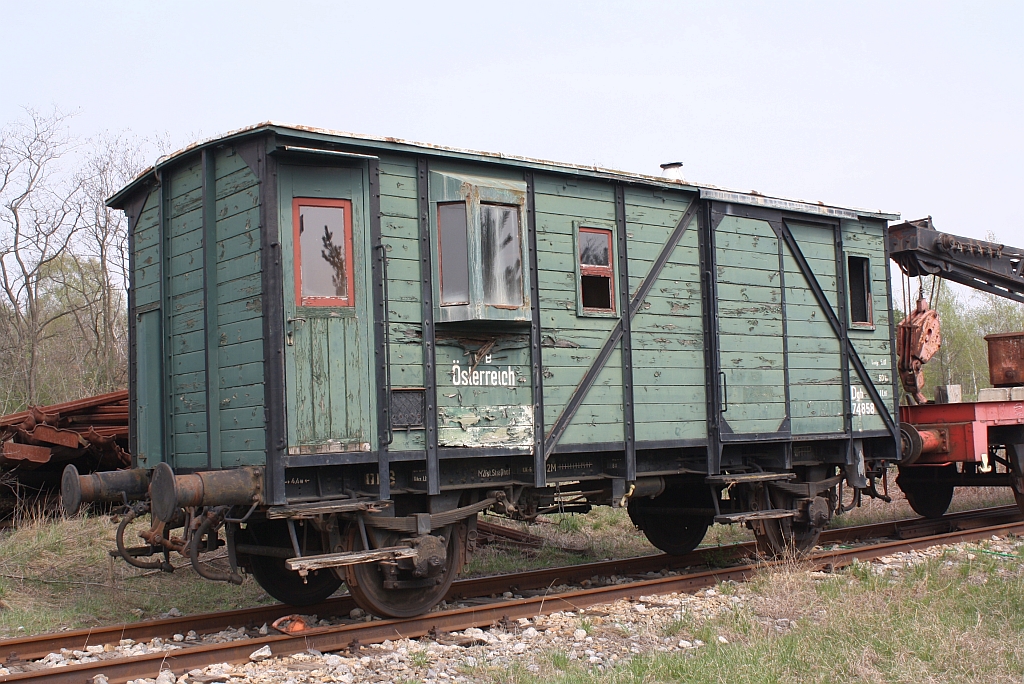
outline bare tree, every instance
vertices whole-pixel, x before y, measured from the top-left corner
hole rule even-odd
[[[7,323],[9,351],[20,364],[13,366],[12,385],[20,386],[20,403],[33,404],[39,401],[39,377],[42,345],[55,330],[56,324],[71,313],[53,297],[54,274],[58,273],[61,259],[68,255],[76,234],[82,227],[85,179],[84,174],[69,172],[65,159],[75,151],[75,144],[67,129],[67,115],[56,110],[47,115],[29,109],[26,120],[12,123],[0,130],[0,284]]]
[[[123,212],[110,209],[104,201],[145,168],[144,152],[151,144],[126,134],[106,134],[91,140],[80,173],[84,182],[85,209],[81,229],[72,244],[76,259],[62,261],[66,305],[74,318],[77,330],[86,344],[85,353],[89,361],[86,382],[90,393],[109,391],[127,385],[127,352],[128,225]]]

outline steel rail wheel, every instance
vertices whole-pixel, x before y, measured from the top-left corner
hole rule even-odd
[[[1018,507],[1024,514],[1024,471],[1022,473],[1021,462],[1024,457],[1024,453],[1018,453],[1018,447],[1024,448],[1024,446],[1011,442],[1006,444],[1006,454],[1011,464],[1011,487]],[[1018,441],[1024,434],[1017,434]]]
[[[957,474],[957,464],[950,464],[945,466],[937,467],[922,466],[901,468],[897,482],[914,512],[926,518],[939,518],[945,513],[951,502],[954,492],[954,485],[935,481],[939,477]]]
[[[753,526],[755,541],[761,553],[773,557],[795,556],[801,557],[810,553],[817,544],[823,527],[806,522],[796,521],[792,518],[778,518],[756,521]],[[780,492],[766,488],[763,498],[768,504],[765,509],[790,510],[794,504],[793,498]]]
[[[441,602],[447,594],[458,573],[463,553],[462,541],[456,525],[450,525],[441,532],[447,542],[445,563],[436,577],[416,578],[407,570],[397,570],[393,579],[406,586],[395,588],[386,587],[385,582],[389,581],[380,563],[375,562],[346,566],[344,570],[345,580],[354,602],[366,612],[383,617],[410,618],[427,612]],[[347,550],[364,550],[357,526],[353,525],[347,530],[346,545]],[[400,544],[401,536],[396,533],[388,533],[379,539],[381,546],[391,546]]]
[[[285,568],[285,558],[251,555],[249,559],[250,570],[257,583],[272,597],[283,603],[295,606],[313,605],[324,601],[341,587],[343,581],[330,569],[310,571],[304,579],[297,572]],[[240,531],[239,535],[247,535],[249,543],[264,546],[291,548],[291,543],[287,529],[287,523],[283,520],[249,522],[245,530]],[[310,549],[311,553],[321,553],[320,533],[309,534]]]
[[[700,544],[713,520],[713,516],[700,516],[675,512],[680,508],[686,507],[701,508],[711,508],[715,504],[710,499],[710,490],[704,486],[672,488],[654,498],[644,498],[630,499],[627,509],[630,519],[636,527],[642,531],[650,543],[660,550],[671,555],[684,555],[692,551]]]

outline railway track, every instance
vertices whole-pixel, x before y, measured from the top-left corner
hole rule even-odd
[[[217,662],[246,663],[251,652],[268,645],[275,657],[316,649],[324,653],[390,639],[419,637],[429,633],[450,632],[559,611],[578,609],[642,595],[694,591],[727,580],[741,581],[772,562],[750,562],[730,567],[714,567],[689,573],[643,578],[627,583],[553,593],[547,591],[551,586],[577,583],[595,576],[639,576],[687,567],[717,565],[751,555],[753,543],[703,548],[681,557],[659,555],[460,580],[453,585],[448,600],[471,600],[472,605],[433,612],[406,620],[378,620],[313,628],[294,635],[277,634],[222,643],[187,646],[181,649],[3,675],[0,682],[43,681],[58,684],[82,684],[101,672],[114,684],[141,677],[156,677],[161,668],[180,673]],[[1024,534],[1024,519],[1016,505],[951,514],[936,520],[912,519],[829,530],[822,534],[820,544],[825,545],[890,537],[897,539],[850,548],[835,547],[813,554],[806,562],[815,567],[844,567],[855,559],[868,560],[901,551],[981,539],[994,534]],[[0,641],[0,660],[7,666],[21,665],[62,649],[83,650],[88,646],[119,643],[122,638],[143,641],[192,630],[205,634],[233,627],[260,625],[296,611],[295,607],[276,605],[19,638]],[[356,605],[346,595],[301,610],[304,614],[345,615]],[[508,600],[486,600],[509,590],[524,597]]]

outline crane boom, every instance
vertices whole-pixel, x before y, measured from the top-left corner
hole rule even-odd
[[[999,244],[947,234],[936,230],[929,218],[907,222],[890,227],[888,231],[890,256],[907,276],[934,275],[969,287],[1024,303],[1024,250]]]

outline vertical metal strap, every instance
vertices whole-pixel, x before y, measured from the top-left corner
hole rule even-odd
[[[376,383],[376,401],[377,445],[379,485],[379,499],[390,499],[389,457],[390,431],[390,394],[387,381],[390,361],[386,344],[387,326],[386,271],[385,265],[386,251],[382,235],[380,203],[380,172],[378,159],[369,159],[368,163],[369,209],[372,287],[374,334],[374,363]]]
[[[705,386],[707,410],[707,475],[716,475],[720,473],[722,449],[721,434],[721,423],[722,389],[720,384],[719,323],[717,307],[717,287],[715,245],[714,236],[715,228],[711,202],[703,202],[700,214],[698,235],[700,259],[703,324],[703,337],[705,352]]]
[[[162,460],[173,467],[173,416],[174,410],[173,393],[173,349],[171,341],[171,304],[170,243],[170,212],[171,198],[170,181],[166,174],[171,170],[164,168],[160,178],[159,239],[160,249],[160,297],[161,307],[160,350],[163,367],[160,374],[161,396],[160,417],[162,428]]]
[[[129,371],[128,375],[129,395],[129,412],[128,416],[129,436],[128,444],[132,462],[132,467],[138,467],[137,457],[138,451],[138,425],[137,412],[138,408],[137,393],[137,370],[138,366],[136,305],[135,296],[135,232],[144,207],[146,194],[144,194],[143,199],[135,211],[128,214],[127,238],[128,250],[128,286],[127,295],[128,319]]]
[[[417,162],[418,213],[420,237],[421,279],[423,358],[426,415],[424,420],[425,430],[426,469],[428,489],[428,494],[435,495],[440,493],[438,453],[437,414],[437,396],[435,362],[435,343],[432,262],[431,256],[432,248],[429,213],[428,164],[426,158],[420,157]]]
[[[833,226],[837,291],[837,319],[840,348],[841,369],[843,388],[844,431],[847,436],[852,435],[852,406],[851,389],[852,385],[850,370],[849,348],[847,343],[848,335],[848,329],[846,309],[847,293],[845,278],[844,250],[841,224],[837,222]]]
[[[261,251],[261,291],[263,331],[266,446],[267,469],[265,477],[266,503],[276,505],[285,504],[285,459],[287,451],[287,425],[285,379],[284,297],[282,251],[279,230],[277,167],[275,159],[266,153],[266,149],[276,147],[273,135],[254,140],[258,162]]]
[[[534,174],[526,171],[525,178],[527,185],[527,232],[529,263],[531,322],[530,346],[531,350],[531,372],[533,403],[533,423],[534,427],[533,446],[533,456],[534,484],[537,488],[546,486],[546,473],[544,431],[543,383],[542,366],[541,325],[535,201],[535,187]]]
[[[624,188],[621,183],[615,186],[615,210],[618,247],[618,275],[619,307],[622,330],[621,346],[623,405],[623,428],[626,481],[636,481],[636,460],[634,408],[633,373],[631,349],[631,320],[628,259],[628,243]]]
[[[202,151],[202,218],[204,321],[205,343],[206,422],[207,426],[207,468],[221,468],[221,447],[219,362],[217,260],[216,217],[216,162],[214,150],[205,147]]]

